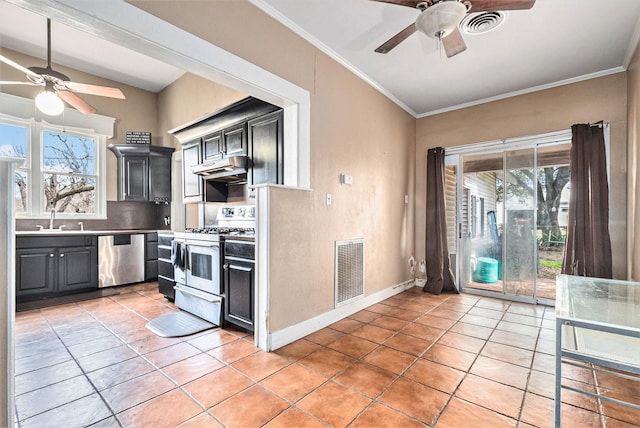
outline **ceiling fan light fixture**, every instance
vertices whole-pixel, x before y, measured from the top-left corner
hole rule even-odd
[[[64,110],[64,104],[62,100],[57,96],[57,94],[48,87],[45,87],[35,98],[35,104],[38,109],[43,113],[50,116],[56,116],[61,114]]]
[[[435,39],[441,39],[451,34],[465,16],[467,12],[467,6],[463,3],[457,0],[443,0],[428,7],[419,15],[416,21],[416,28],[428,36]]]

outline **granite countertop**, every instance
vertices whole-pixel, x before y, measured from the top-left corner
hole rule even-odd
[[[162,232],[164,230],[152,229],[125,229],[103,230],[66,230],[64,229],[60,230],[56,229],[54,230],[21,230],[15,232],[16,236],[55,236],[92,235],[105,235],[128,234],[138,234]]]

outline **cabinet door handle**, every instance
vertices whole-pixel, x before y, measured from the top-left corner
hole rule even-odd
[[[229,268],[229,264],[223,264],[223,269],[226,270]]]

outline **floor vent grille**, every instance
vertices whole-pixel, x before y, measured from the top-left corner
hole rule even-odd
[[[364,296],[364,239],[335,242],[335,307],[341,306]]]

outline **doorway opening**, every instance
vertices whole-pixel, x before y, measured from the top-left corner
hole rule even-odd
[[[445,162],[445,185],[449,250],[460,291],[532,303],[555,304],[555,277],[561,271],[566,233],[569,193],[571,134],[565,132],[523,140],[469,146],[448,151]]]

